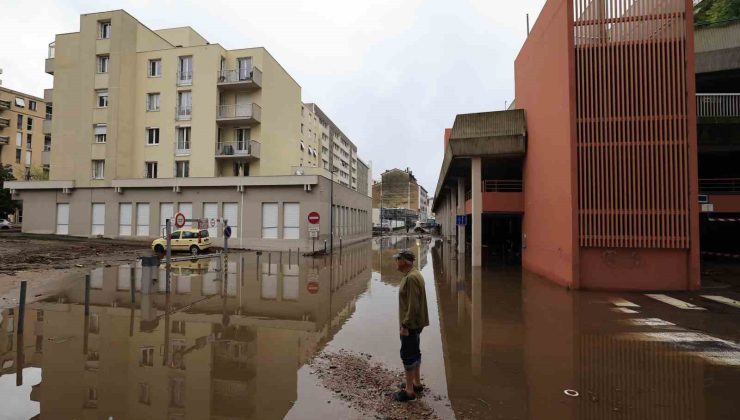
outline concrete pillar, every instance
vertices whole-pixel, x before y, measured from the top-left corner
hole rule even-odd
[[[471,277],[472,294],[471,299],[471,369],[474,376],[480,376],[482,371],[482,290],[481,267],[472,268]]]
[[[461,215],[465,214],[465,182],[464,178],[458,178],[457,183],[457,214]],[[457,226],[458,247],[457,252],[462,254],[465,253],[465,248],[466,240],[465,235],[466,231],[465,229],[465,225]]]
[[[475,157],[471,159],[472,199],[472,224],[471,229],[472,233],[471,237],[472,263],[472,267],[480,267],[482,264],[481,258],[482,250],[482,198],[481,185],[482,187],[481,161],[481,157]]]

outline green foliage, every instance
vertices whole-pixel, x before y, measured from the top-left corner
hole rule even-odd
[[[695,25],[710,25],[736,19],[740,19],[740,0],[703,0],[696,4],[694,8],[695,18]]]
[[[15,180],[11,165],[0,165],[0,217],[6,217],[9,213],[13,213],[18,206],[19,208],[19,203],[13,200],[9,190],[4,188],[4,181],[11,181]]]
[[[44,171],[44,169],[40,167],[35,167],[30,170],[30,180],[33,181],[45,181],[49,180],[49,176],[48,172]]]

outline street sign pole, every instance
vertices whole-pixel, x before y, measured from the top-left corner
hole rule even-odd
[[[170,265],[171,261],[171,233],[172,235],[171,219],[167,218],[166,221],[166,279],[165,277],[166,285],[166,294],[170,294],[170,273],[171,269]]]

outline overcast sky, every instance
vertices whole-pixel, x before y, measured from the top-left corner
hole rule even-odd
[[[47,0],[0,0],[0,25],[4,34],[0,39],[0,65],[4,87],[42,96],[44,88],[52,88],[52,77],[44,73],[44,59],[55,34],[79,31],[79,14],[123,8],[152,29],[183,26],[191,26],[212,43],[219,43],[228,49],[265,46],[301,85],[304,102],[316,102],[356,144],[361,158],[372,161],[374,178],[385,169],[410,167],[431,195],[436,185],[442,158],[444,128],[451,127],[456,114],[502,109],[514,96],[513,62],[526,36],[526,13],[530,13],[532,24],[546,0],[362,0],[210,0],[206,1],[140,0],[119,1]]]

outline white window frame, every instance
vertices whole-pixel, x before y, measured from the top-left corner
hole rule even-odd
[[[146,146],[155,146],[160,144],[160,129],[157,127],[146,127]]]
[[[104,21],[98,21],[98,39],[110,39],[112,30],[112,25],[110,20],[106,20]]]
[[[283,204],[283,239],[300,239],[300,203],[296,202],[287,202]]]
[[[93,126],[94,138],[94,143],[99,144],[105,144],[107,141],[107,124],[96,124]]]
[[[140,348],[140,357],[139,362],[140,366],[146,366],[150,367],[154,366],[154,353],[155,348],[151,346],[148,346]]]
[[[160,58],[156,58],[158,59],[150,59],[148,62],[148,69],[147,71],[148,77],[152,78],[157,77],[161,77],[162,71],[162,63]],[[152,72],[153,67],[151,66],[154,65],[154,72]]]
[[[67,235],[69,232],[69,211],[70,207],[69,203],[57,203],[56,208],[56,228],[55,233],[59,235]]]
[[[25,103],[25,99],[20,97],[16,97],[15,100],[15,105],[16,107],[25,108],[26,104]]]
[[[105,235],[105,203],[91,203],[91,235]],[[97,208],[99,211],[95,212]]]
[[[145,162],[145,178],[150,179],[154,179],[158,178],[158,162],[156,161],[149,161]],[[149,176],[152,175],[154,176]]]
[[[180,161],[175,161],[175,177],[180,178],[185,178],[190,176],[189,171],[189,166],[190,161],[188,160],[178,160]],[[182,172],[181,169],[181,165],[182,167]]]
[[[37,109],[37,102],[33,100],[29,100],[28,109],[32,111],[36,111]]]
[[[192,85],[193,81],[193,58],[192,54],[187,56],[182,56],[178,57],[177,82],[178,85]],[[189,62],[188,66],[182,65],[186,62]]]
[[[223,202],[223,218],[227,220],[228,224],[231,228],[232,232],[231,238],[239,238],[239,204],[235,202]]]
[[[190,126],[179,126],[175,128],[177,132],[176,147],[176,155],[182,156],[183,155],[189,155],[191,152],[191,148],[192,130]]]
[[[278,239],[279,235],[279,226],[278,213],[279,207],[277,202],[264,202],[262,205],[261,219],[262,227],[262,239]]]
[[[98,55],[96,61],[96,72],[99,74],[104,74],[108,73],[109,69],[110,57],[109,55]]]
[[[132,236],[133,216],[133,203],[119,203],[119,236]]]
[[[96,90],[96,107],[99,108],[107,108],[109,103],[108,90],[106,89]]]
[[[26,152],[26,160],[25,165],[27,166],[31,166],[32,160],[32,151],[28,150]]]
[[[136,236],[150,236],[150,215],[151,207],[149,203],[136,203]]]
[[[105,177],[105,160],[92,160],[92,179],[104,179]]]
[[[153,92],[151,93],[147,93],[146,110],[148,112],[156,112],[160,111],[160,106],[161,96],[159,92]]]

